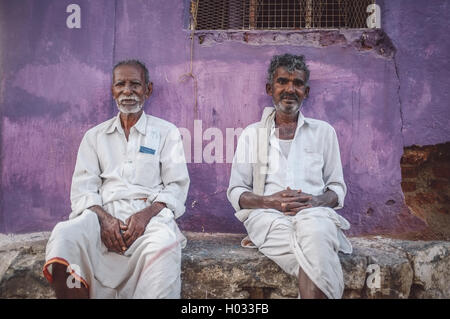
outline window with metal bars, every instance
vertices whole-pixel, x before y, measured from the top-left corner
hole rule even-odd
[[[317,29],[358,28],[367,28],[366,20],[370,14],[366,8],[371,4],[375,4],[376,0],[191,0],[191,14],[192,20],[191,29],[200,30],[286,30]]]

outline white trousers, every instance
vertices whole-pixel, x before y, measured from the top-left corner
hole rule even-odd
[[[303,210],[295,216],[287,216],[275,210],[265,210],[259,209],[252,211],[244,224],[247,230],[249,239],[253,242],[260,252],[275,262],[286,272],[297,277],[300,267],[314,283],[328,298],[333,299],[341,298],[344,290],[343,273],[338,254],[338,250],[347,253],[352,253],[352,246],[342,233],[342,229],[349,229],[349,223],[330,208],[317,207]]]
[[[123,255],[108,251],[106,247],[101,240],[99,222],[96,214],[88,209],[79,216],[67,221],[61,222],[56,225],[47,244],[46,253],[46,263],[44,267],[44,275],[52,282],[52,264],[56,262],[70,266],[73,278],[84,283],[89,289],[90,298],[180,298],[181,288],[181,250],[186,246],[186,239],[178,228],[171,210],[164,208],[160,213],[152,218],[148,224],[143,235],[136,240]],[[142,200],[120,200],[108,204],[103,208],[113,216],[124,221],[130,216],[150,204]]]

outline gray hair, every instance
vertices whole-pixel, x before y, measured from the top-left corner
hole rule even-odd
[[[145,84],[147,84],[150,82],[148,69],[144,63],[136,59],[131,59],[127,60],[119,61],[113,68],[113,72],[118,67],[124,65],[131,65],[135,66],[140,67],[143,72],[144,72]]]
[[[308,84],[309,80],[310,72],[306,65],[304,55],[299,55],[286,54],[282,55],[276,55],[272,57],[268,71],[268,75],[267,82],[268,84],[272,85],[273,79],[274,74],[278,67],[282,67],[286,68],[288,72],[292,72],[295,70],[301,70],[305,72],[306,76],[306,83]]]

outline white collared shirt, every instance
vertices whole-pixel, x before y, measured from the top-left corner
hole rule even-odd
[[[164,202],[177,218],[185,212],[185,203],[190,182],[186,165],[182,140],[177,127],[166,121],[143,112],[137,123],[132,127],[127,141],[121,124],[119,115],[88,130],[84,136],[80,145],[72,181],[71,192],[72,211],[70,218],[75,217],[89,207],[95,205],[101,206],[116,200],[145,198],[149,201]]]
[[[304,192],[314,195],[321,195],[328,189],[332,190],[338,195],[338,205],[333,209],[339,209],[343,207],[347,189],[344,180],[337,135],[333,127],[324,121],[308,118],[299,113],[296,131],[287,157],[284,156],[275,133],[275,125],[272,126],[269,140],[268,171],[264,191],[265,196],[281,191],[289,187],[296,190],[300,189]],[[254,149],[253,144],[257,135],[250,132],[257,129],[257,122],[246,127],[240,136],[232,166],[229,187],[227,191],[228,198],[236,211],[242,209],[239,204],[239,199],[243,192],[253,192],[253,170],[254,162],[250,159],[256,159],[257,155],[251,153]]]

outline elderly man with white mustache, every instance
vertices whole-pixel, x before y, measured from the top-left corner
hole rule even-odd
[[[180,298],[181,286],[181,250],[187,242],[174,220],[184,213],[187,194],[190,182],[180,133],[174,125],[164,120],[144,113],[143,106],[152,93],[152,87],[146,66],[138,60],[128,60],[117,63],[113,70],[112,94],[119,110],[117,116],[88,130],[81,141],[71,186],[71,213],[68,221],[58,223],[51,234],[46,250],[46,261],[43,271],[55,291],[57,298]]]
[[[351,254],[352,248],[342,231],[350,227],[349,222],[336,213],[336,209],[342,208],[346,192],[336,131],[327,123],[319,120],[304,117],[301,111],[302,102],[309,96],[309,71],[302,56],[286,54],[273,57],[269,67],[266,88],[267,94],[272,97],[274,107],[268,107],[264,109],[261,121],[250,125],[241,133],[233,162],[227,195],[236,211],[236,217],[243,222],[249,235],[241,241],[243,246],[255,248],[278,264],[284,271],[294,276],[298,276],[300,298],[341,298],[344,290],[343,274],[337,251]]]

